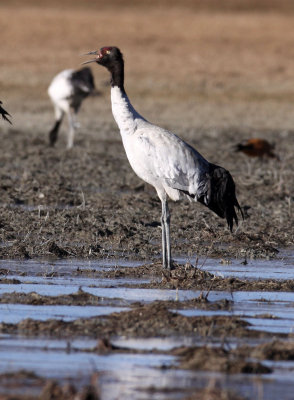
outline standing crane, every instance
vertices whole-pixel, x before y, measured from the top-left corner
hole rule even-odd
[[[10,123],[11,124],[12,124],[8,117],[7,116],[11,117],[11,116],[2,106],[2,101],[0,101],[0,113],[3,119]]]
[[[68,115],[69,127],[67,139],[67,149],[73,148],[75,130],[78,125],[76,121],[76,116],[84,99],[90,95],[95,90],[94,78],[90,68],[85,67],[79,70],[68,69],[61,72],[54,77],[48,89],[48,93],[54,106],[55,112],[55,122],[53,127],[49,133],[49,141],[51,146],[54,146],[58,137],[58,132],[65,113]]]
[[[163,268],[171,269],[172,264],[170,238],[170,215],[167,200],[167,196],[176,201],[185,197],[203,204],[213,211],[221,218],[226,218],[228,226],[232,232],[234,220],[238,225],[238,219],[235,208],[243,215],[235,194],[235,185],[231,175],[226,169],[210,163],[192,147],[176,135],[149,122],[136,111],[130,102],[124,88],[124,62],[122,54],[117,47],[103,47],[99,50],[86,53],[96,55],[94,59],[84,63],[96,62],[108,69],[111,75],[111,94],[112,112],[120,131],[124,147],[129,161],[135,173],[142,179],[153,186],[156,190],[162,204],[161,224],[162,228],[162,248]]]

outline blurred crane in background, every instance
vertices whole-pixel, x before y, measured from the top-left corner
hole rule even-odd
[[[94,79],[91,69],[86,67],[79,70],[68,69],[61,72],[54,77],[48,89],[49,96],[54,106],[55,112],[55,123],[49,133],[49,142],[51,146],[54,146],[58,138],[58,134],[61,123],[65,114],[67,114],[69,123],[69,127],[67,139],[67,149],[73,148],[75,130],[78,126],[76,120],[76,116],[84,99],[94,92],[95,88]]]

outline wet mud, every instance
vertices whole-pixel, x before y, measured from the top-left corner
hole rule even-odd
[[[293,338],[294,280],[292,275],[294,226],[293,197],[294,175],[293,95],[294,63],[290,52],[293,42],[293,5],[286,1],[278,12],[275,2],[246,2],[228,2],[224,10],[212,0],[207,7],[188,0],[175,4],[153,2],[136,6],[118,1],[72,2],[19,2],[12,0],[0,6],[0,20],[3,26],[1,60],[2,70],[1,97],[12,117],[12,127],[1,120],[0,201],[0,366],[0,399],[80,400],[149,398],[156,400],[243,400],[247,399],[272,400],[293,395]],[[62,127],[59,140],[54,148],[48,146],[48,134],[53,122],[53,111],[46,90],[53,76],[62,69],[80,67],[82,53],[112,43],[121,47],[126,59],[126,86],[134,106],[149,120],[178,134],[210,161],[229,169],[236,183],[237,196],[245,217],[231,233],[224,222],[200,204],[186,202],[170,203],[173,270],[164,272],[161,267],[160,202],[153,188],[142,182],[131,170],[110,107],[108,75],[97,67],[93,70],[100,95],[86,99],[78,118],[81,124],[72,150],[65,150],[66,124]],[[273,143],[280,159],[250,158],[234,151],[235,144],[252,137],[262,137]],[[16,321],[4,320],[15,312]],[[106,38],[111,43],[96,43]],[[261,267],[260,260],[269,262]]]
[[[240,357],[237,352],[233,352],[220,348],[213,349],[213,348],[202,347],[200,348],[192,348],[176,349],[175,354],[179,356],[181,360],[180,365],[181,368],[220,372],[231,373],[241,373],[256,374],[260,373],[265,374],[272,372],[270,368],[264,366],[258,362],[255,362],[244,360],[244,357]]]
[[[32,394],[28,395],[24,394],[15,395],[12,397],[8,395],[1,396],[1,400],[74,400],[101,400],[99,385],[97,383],[97,375],[93,374],[90,378],[91,383],[80,390],[76,389],[75,384],[68,384],[62,385],[55,381],[49,380],[47,381],[35,374],[23,371],[18,372],[20,373],[0,374],[0,381],[3,386],[8,386],[12,383],[16,386],[18,385],[22,386],[24,381],[30,382],[31,387],[40,388],[40,394],[35,396]],[[222,389],[212,380],[207,388],[203,389],[198,389],[196,393],[191,393],[183,398],[183,400],[246,400],[245,398],[238,395],[232,391],[229,391]],[[154,388],[150,388],[147,392],[148,395],[153,396],[159,392]],[[168,396],[169,390],[166,389],[160,393]],[[186,390],[187,393],[192,391]]]
[[[199,296],[189,300],[179,300],[153,301],[146,303],[124,299],[99,297],[80,290],[70,295],[50,296],[41,295],[36,292],[26,293],[4,293],[1,297],[1,304],[28,304],[40,307],[47,305],[80,305],[86,308],[97,306],[115,306],[119,303],[129,309],[89,318],[77,318],[72,321],[66,321],[62,319],[48,319],[44,321],[30,318],[24,319],[17,323],[0,322],[0,349],[1,347],[1,337],[27,338],[56,339],[68,341],[67,352],[71,354],[93,354],[105,357],[128,355],[153,356],[157,354],[164,354],[174,357],[174,361],[168,365],[161,365],[162,371],[175,370],[206,373],[219,373],[234,376],[239,374],[249,376],[274,376],[276,367],[267,362],[291,362],[294,358],[293,337],[292,333],[275,333],[275,340],[272,332],[252,329],[252,324],[244,318],[234,315],[234,297],[230,300],[211,301],[202,291]],[[52,391],[51,398],[72,399],[76,398],[81,399],[93,397],[83,397],[86,389],[81,383],[69,391],[63,380],[58,383],[34,376],[23,379],[22,375],[12,374],[7,381],[19,382],[19,387],[26,387],[30,378],[36,387],[36,396],[30,398],[43,399],[46,393]],[[186,390],[178,389],[183,399],[198,399],[201,392],[204,399],[216,398],[233,399],[244,399],[239,393],[209,384],[205,389],[201,388],[195,392],[189,386]],[[178,338],[184,342],[191,340],[199,340],[199,344],[172,346],[168,349],[152,347],[129,347],[125,338],[138,340]],[[182,315],[185,310],[212,312],[228,312],[228,315]],[[82,349],[70,343],[81,338],[84,344]],[[260,318],[277,318],[273,315],[261,315]],[[0,376],[5,383],[3,391],[6,387],[7,375]],[[94,340],[96,344],[87,347],[88,340]],[[16,399],[23,400],[28,398],[20,394]],[[163,392],[168,399],[168,389],[165,388]],[[122,338],[120,343],[116,345],[116,338]],[[150,388],[144,388],[144,393],[149,393]],[[158,388],[151,391],[157,393]],[[100,395],[98,390],[94,396]]]
[[[74,384],[60,384],[56,381],[52,380],[47,380],[41,377],[36,374],[25,371],[21,371],[17,373],[8,373],[0,374],[0,383],[3,388],[13,386],[16,390],[18,386],[21,390],[25,384],[30,385],[31,389],[28,394],[18,394],[12,396],[8,395],[0,396],[1,400],[74,400],[97,400],[101,399],[99,392],[99,388],[96,382],[97,378],[94,373],[89,379],[90,384],[80,389],[77,389]],[[34,391],[37,393],[39,390],[40,394],[32,394]]]
[[[122,299],[107,299],[93,295],[89,293],[84,292],[83,290],[80,290],[76,293],[67,295],[53,296],[43,296],[35,292],[27,293],[29,294],[19,293],[5,293],[1,296],[0,301],[1,303],[20,304],[45,305],[74,305],[87,306],[104,305],[102,306],[117,304]],[[126,303],[124,300],[124,306]]]
[[[27,319],[22,321],[18,324],[0,324],[0,332],[5,333],[19,333],[29,335],[53,335],[61,337],[87,336],[96,337],[114,335],[120,336],[125,335],[132,337],[157,337],[174,335],[189,334],[197,334],[204,337],[212,334],[217,336],[233,334],[237,336],[242,335],[251,335],[245,328],[248,324],[237,318],[223,318],[225,317],[213,318],[208,317],[196,318],[187,317],[169,311],[165,304],[159,303],[153,303],[150,305],[138,306],[134,310],[112,314],[101,318],[82,319],[78,319],[73,322],[68,322],[53,320],[48,320],[44,322]],[[252,335],[259,335],[252,331]]]
[[[294,287],[294,279],[262,279],[262,273],[260,274],[261,278],[252,280],[244,279],[233,277],[226,278],[209,272],[189,263],[182,265],[174,264],[172,271],[164,270],[159,262],[152,264],[133,267],[119,267],[108,269],[98,269],[94,268],[90,269],[77,267],[71,274],[72,277],[90,277],[93,281],[93,288],[100,278],[112,279],[135,278],[149,280],[145,283],[136,282],[124,284],[124,287],[135,288],[158,289],[198,289],[207,292],[202,295],[208,297],[210,290],[220,290],[231,291],[235,290],[242,291],[265,291],[269,292],[286,291],[293,291]],[[73,295],[58,299],[59,302],[64,301],[64,304],[83,304],[83,298],[87,301],[90,295],[81,291],[77,296]],[[9,269],[1,269],[0,284],[19,284],[22,282],[16,278],[11,279],[4,277],[10,274]],[[51,271],[44,275],[48,277],[57,277],[60,273]],[[93,304],[100,300],[92,296]],[[51,297],[48,304],[53,304],[53,298]],[[13,294],[9,297],[13,303]],[[21,302],[21,298],[17,298],[17,302]],[[35,295],[35,302],[39,296]],[[47,301],[40,298],[40,301]],[[26,276],[24,272],[21,276]]]

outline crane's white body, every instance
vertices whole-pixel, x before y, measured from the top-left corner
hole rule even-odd
[[[55,119],[58,121],[62,119],[65,113],[68,117],[69,128],[67,142],[67,148],[69,149],[73,147],[73,144],[75,129],[79,127],[75,119],[75,115],[72,109],[71,104],[71,100],[74,94],[74,89],[71,83],[71,77],[74,70],[72,69],[68,69],[61,72],[56,76],[53,79],[48,89],[48,93],[54,106],[55,114]]]
[[[232,231],[233,222],[238,223],[235,207],[241,210],[235,194],[235,184],[229,172],[221,167],[210,163],[193,148],[177,136],[167,130],[161,128],[150,123],[139,114],[132,106],[124,89],[124,62],[122,54],[118,48],[106,46],[97,51],[92,51],[87,54],[95,54],[95,58],[86,62],[85,64],[95,62],[107,68],[111,75],[111,99],[113,115],[118,125],[127,156],[133,170],[141,179],[154,186],[162,204],[162,215],[161,219],[162,235],[163,268],[171,269],[170,222],[170,215],[167,202],[167,196],[174,200],[178,200],[183,196],[200,202],[216,213],[220,218],[226,218],[229,227]]]
[[[73,82],[73,75],[76,71],[72,69],[67,69],[57,74],[53,79],[48,89],[48,94],[54,106],[55,114],[55,120],[60,123],[65,113],[68,116],[69,128],[67,140],[67,148],[69,149],[73,147],[75,130],[79,125],[76,120],[76,115],[80,107],[83,100],[94,90],[86,84],[86,82],[81,81]]]
[[[120,130],[125,150],[129,161],[134,171],[141,179],[154,186],[161,200],[163,200],[167,195],[174,201],[178,200],[183,196],[185,192],[195,195],[195,199],[204,194],[205,190],[206,179],[203,179],[209,167],[209,163],[194,149],[177,136],[169,131],[152,124],[138,114],[129,101],[128,97],[117,87],[112,87],[111,92],[112,112]]]
[[[113,115],[119,128],[126,153],[131,166],[136,174],[142,179],[153,186],[156,190],[162,204],[162,218],[161,216],[162,235],[163,267],[171,269],[170,222],[170,215],[167,200],[167,196],[176,201],[185,196],[192,198],[197,201],[198,198],[203,197],[205,203],[208,202],[206,195],[210,192],[209,183],[207,176],[209,169],[209,162],[206,160],[194,149],[177,136],[169,131],[152,124],[142,117],[133,107],[124,91],[116,85],[111,88],[111,99]]]
[[[73,88],[70,81],[73,71],[73,69],[67,69],[57,74],[53,79],[48,89],[48,93],[55,107],[60,110],[67,113],[69,111],[70,107],[69,99],[73,96]]]

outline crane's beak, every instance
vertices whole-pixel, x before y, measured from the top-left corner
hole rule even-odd
[[[95,51],[91,51],[87,53],[81,54],[84,55],[97,55],[98,54],[98,50],[93,50]]]
[[[97,61],[97,57],[96,59],[94,59],[87,61],[83,62],[82,65],[92,63]]]
[[[84,55],[96,55],[97,57],[93,59],[82,63],[82,65],[84,64],[88,64],[94,62],[95,62],[99,59],[100,55],[101,54],[97,51],[99,50],[94,50],[96,51],[91,51],[87,53],[81,54]]]

